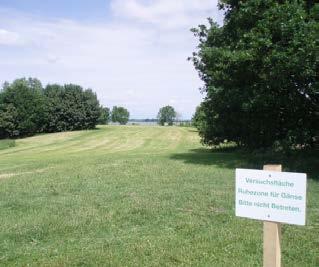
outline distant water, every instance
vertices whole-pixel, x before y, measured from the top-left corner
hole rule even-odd
[[[150,126],[154,126],[158,125],[157,122],[151,122],[135,121],[130,121],[125,125],[135,125]],[[116,123],[110,122],[109,125],[118,125],[118,123]]]
[[[141,121],[130,121],[129,120],[128,125],[136,125],[151,126],[158,125],[157,122],[147,122],[143,121],[145,122]]]
[[[126,124],[129,125],[134,125],[149,126],[155,126],[159,124],[157,122],[153,122],[137,121],[130,121]],[[113,125],[118,125],[118,123],[115,123],[111,122],[108,124]],[[182,122],[174,122],[174,125],[178,125]],[[188,121],[184,121],[184,123],[186,122],[190,122]]]

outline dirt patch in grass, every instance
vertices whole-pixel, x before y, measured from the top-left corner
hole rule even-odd
[[[32,171],[22,172],[8,173],[0,174],[0,179],[6,179],[12,177],[21,175],[28,174],[43,173],[50,169],[54,168],[52,167],[48,168],[38,169]]]

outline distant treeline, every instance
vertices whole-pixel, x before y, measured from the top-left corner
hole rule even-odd
[[[153,122],[157,123],[158,120],[156,119],[152,119],[146,118],[148,119],[130,119],[130,122]]]
[[[64,85],[50,84],[43,88],[41,82],[37,79],[32,78],[26,79],[25,78],[16,80],[11,83],[4,83],[0,95],[0,138],[4,138],[28,136],[38,133],[46,133],[87,129],[91,129],[95,128],[97,124],[107,124],[111,116],[109,108],[103,107],[100,104],[95,93],[90,89],[83,89],[80,85],[68,84]],[[120,118],[123,124],[123,117],[114,115],[114,119]],[[123,108],[114,107],[113,109],[122,111]],[[125,115],[129,116],[127,109]]]

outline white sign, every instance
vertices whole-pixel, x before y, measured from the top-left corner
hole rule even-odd
[[[270,221],[301,225],[305,225],[306,207],[306,183],[307,181],[306,174],[300,173],[279,172],[245,169],[236,169],[236,216],[249,218],[266,221]]]

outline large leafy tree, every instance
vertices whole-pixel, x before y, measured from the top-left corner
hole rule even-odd
[[[87,89],[83,91],[82,102],[85,114],[84,130],[85,129],[91,129],[95,128],[98,123],[98,118],[99,120],[101,110],[100,108],[100,104],[98,99],[96,93],[94,93],[92,89]]]
[[[15,107],[11,104],[0,104],[0,139],[3,138],[14,137],[12,136],[18,135],[18,132],[16,132],[17,111]]]
[[[129,119],[129,112],[126,108],[122,107],[113,106],[112,111],[111,118],[112,116],[112,122],[117,122],[123,125],[127,124],[127,123]]]
[[[98,120],[98,124],[104,125],[109,123],[110,119],[110,109],[107,107],[102,107],[101,105],[100,110],[100,115]]]
[[[196,127],[197,128],[204,129],[205,125],[206,118],[206,114],[204,108],[205,110],[205,103],[201,103],[200,105],[196,107],[196,109],[195,113],[192,118],[192,125]]]
[[[160,109],[157,116],[158,122],[158,124],[163,125],[166,123],[169,125],[173,125],[173,123],[177,115],[177,114],[174,108],[173,107],[168,105],[161,108]]]
[[[0,95],[0,127],[1,137],[24,136],[31,135],[37,132],[43,131],[44,120],[45,100],[43,93],[43,89],[40,81],[32,78],[26,79],[18,79],[11,83],[5,83]]]
[[[47,85],[44,92],[46,97],[47,108],[46,132],[53,132],[70,130],[93,129],[96,125],[100,116],[100,105],[95,93],[93,93],[91,89],[84,90],[80,85],[69,84],[62,86],[54,84],[52,85]]]
[[[199,40],[198,51],[193,54],[192,60],[205,85],[202,89],[205,94],[205,98],[201,109],[204,114],[199,129],[203,142],[210,145],[218,144],[226,139],[251,147],[267,147],[277,143],[285,144],[290,147],[294,145],[312,145],[318,132],[319,124],[318,111],[319,99],[318,66],[318,39],[319,25],[318,21],[319,7],[312,1],[298,1],[252,0],[242,1],[230,0],[220,2],[220,8],[225,11],[224,26],[219,26],[210,19],[209,26],[200,25],[197,29],[192,30]]]

